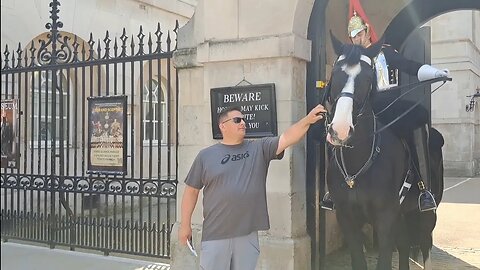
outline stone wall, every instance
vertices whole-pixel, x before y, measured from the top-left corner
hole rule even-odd
[[[163,30],[173,30],[175,26],[175,20],[179,20],[180,27],[184,25],[193,14],[194,8],[187,0],[182,1],[178,0],[163,1],[153,0],[127,0],[123,1],[103,0],[92,0],[70,1],[61,1],[59,17],[65,26],[60,30],[74,34],[85,40],[89,40],[89,33],[93,33],[95,40],[104,38],[108,29],[111,38],[121,36],[124,26],[129,36],[138,34],[141,24],[145,33],[156,31],[157,23],[161,23]],[[39,35],[48,31],[44,25],[51,21],[50,14],[49,0],[28,1],[6,0],[1,2],[1,45],[3,50],[7,43],[14,50],[20,41],[24,46]]]
[[[432,65],[441,68],[449,68],[453,81],[449,82],[432,95],[432,123],[445,137],[445,145],[443,149],[445,172],[446,176],[472,176],[480,174],[480,107],[478,103],[474,112],[466,112],[465,107],[471,100],[465,96],[474,94],[480,85],[480,11],[455,11],[440,16],[431,20],[432,34]]]
[[[305,99],[306,79],[306,63],[310,58],[310,42],[306,38],[307,23],[313,3],[306,4],[305,1],[234,1],[211,0],[199,1],[194,17],[180,32],[181,40],[179,50],[175,55],[175,62],[179,72],[180,92],[179,119],[180,141],[179,153],[183,162],[179,166],[179,199],[183,194],[184,185],[183,181],[198,150],[218,142],[212,139],[210,108],[210,89],[218,87],[234,86],[244,79],[253,84],[274,83],[276,91],[277,120],[279,134],[306,114]],[[286,150],[284,158],[280,161],[271,161],[267,182],[267,196],[271,226],[270,230],[260,233],[261,255],[256,269],[310,269],[310,239],[306,231],[305,151],[305,140]],[[174,227],[172,258],[172,269],[192,269],[199,261],[189,256],[185,248],[177,244],[178,222]],[[199,198],[193,219],[194,243],[200,245],[202,216],[202,198]]]

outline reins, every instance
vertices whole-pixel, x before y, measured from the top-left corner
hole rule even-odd
[[[414,86],[413,88],[402,94],[394,100],[379,112],[375,113],[376,118],[377,117],[391,107],[394,103],[398,101],[404,96],[410,93],[417,88],[427,84],[432,84],[436,82],[443,81],[443,83],[432,91],[431,90],[431,94],[435,92],[448,81],[453,80],[450,78],[440,77],[442,78],[436,78],[424,81],[418,82],[413,83],[402,86],[400,86],[386,90],[387,91],[395,90],[405,88],[409,86]],[[406,115],[425,100],[426,96],[421,97],[416,103],[407,110],[390,122],[378,130],[373,132],[371,136],[373,136],[387,129]]]

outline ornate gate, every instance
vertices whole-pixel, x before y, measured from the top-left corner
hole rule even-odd
[[[176,219],[177,161],[177,127],[178,75],[170,61],[176,46],[178,22],[172,32],[162,33],[159,23],[155,33],[146,36],[141,27],[137,36],[128,36],[125,30],[119,38],[110,39],[108,30],[103,40],[95,40],[91,33],[88,42],[73,34],[60,31],[63,25],[59,18],[59,1],[53,0],[50,4],[51,22],[46,24],[47,33],[24,48],[19,44],[18,49],[10,51],[6,46],[1,61],[2,143],[1,179],[1,236],[3,240],[16,239],[45,243],[51,247],[60,246],[98,250],[107,255],[111,252],[169,258],[171,228]],[[89,99],[108,99],[113,96],[119,96],[125,100],[123,128],[112,131],[117,124],[107,112],[100,121],[92,122],[92,109]],[[92,155],[99,152],[93,149],[92,136],[113,137],[120,142],[100,151],[102,156],[92,157],[103,159],[107,168],[118,150],[125,150],[118,160],[123,169],[115,174],[91,168]],[[99,127],[103,134],[94,134],[94,127]]]

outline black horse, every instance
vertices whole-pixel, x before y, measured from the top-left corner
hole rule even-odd
[[[411,165],[411,156],[405,139],[395,133],[394,128],[388,128],[377,133],[385,124],[380,121],[375,113],[376,81],[375,70],[372,66],[372,60],[380,51],[383,42],[378,42],[367,49],[353,44],[342,44],[332,35],[333,48],[339,57],[333,68],[329,88],[326,93],[326,105],[328,112],[327,140],[332,147],[330,152],[331,158],[327,168],[327,185],[336,205],[336,214],[338,222],[349,248],[353,270],[368,268],[364,255],[364,236],[361,230],[366,222],[373,226],[376,237],[379,254],[376,269],[392,269],[392,254],[396,247],[399,253],[399,265],[401,270],[409,269],[409,257],[411,246],[421,250],[426,270],[430,267],[430,251],[432,247],[432,234],[436,221],[435,211],[419,212],[417,201],[419,190],[415,180],[416,174]],[[431,151],[432,177],[443,181],[442,152],[443,138],[434,131],[431,135],[432,139]],[[442,185],[436,185],[433,191],[439,204],[443,189]]]

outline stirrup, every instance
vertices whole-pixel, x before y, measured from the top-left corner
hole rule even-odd
[[[437,209],[437,206],[434,198],[431,192],[425,189],[420,192],[418,199],[418,206],[420,211],[423,212],[429,211]]]
[[[332,200],[329,192],[327,192],[324,196],[320,203],[321,208],[327,210],[332,211],[336,208],[335,207],[333,200]]]

